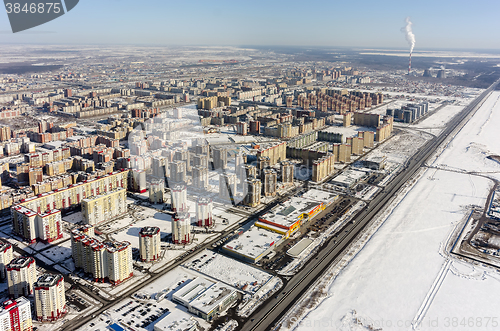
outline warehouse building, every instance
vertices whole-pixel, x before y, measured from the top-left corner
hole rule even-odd
[[[185,285],[175,292],[172,296],[173,301],[182,305],[187,308],[192,313],[208,321],[210,321],[218,314],[223,312],[238,299],[238,293],[236,289],[220,282],[210,280],[204,277],[197,277],[189,281],[185,282]]]
[[[288,200],[278,205],[270,211],[261,216],[255,224],[257,226],[277,233],[284,236],[284,238],[288,238],[299,229],[301,225],[314,217],[318,213],[322,211],[325,207],[323,202],[301,197],[293,197]]]
[[[229,255],[250,263],[255,263],[273,251],[275,247],[279,246],[284,237],[280,234],[276,232],[270,231],[261,227],[253,226],[245,232],[240,232],[238,236],[227,243],[222,247],[222,251]]]
[[[357,170],[347,169],[337,176],[332,179],[330,183],[334,185],[341,186],[347,188],[351,188],[357,184],[366,174],[365,172]]]

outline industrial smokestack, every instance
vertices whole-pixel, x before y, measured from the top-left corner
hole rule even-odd
[[[408,75],[410,75],[411,69],[411,57],[412,53],[410,52],[409,60]]]
[[[400,30],[405,33],[405,37],[407,41],[410,46],[410,52],[409,63],[408,74],[410,74],[411,70],[411,57],[415,44],[415,36],[412,31],[412,23],[409,16],[405,20],[406,24],[407,25]]]

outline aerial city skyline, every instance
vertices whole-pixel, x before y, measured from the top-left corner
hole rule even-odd
[[[497,2],[442,1],[438,2],[364,1],[341,2],[321,1],[185,2],[110,0],[66,0],[50,4],[39,0],[6,2],[0,32],[0,326],[6,330],[33,331],[226,331],[497,330],[500,284],[500,148],[497,129],[500,125],[500,43]]]

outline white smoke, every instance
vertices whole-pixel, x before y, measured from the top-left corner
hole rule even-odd
[[[405,33],[405,37],[410,46],[410,54],[412,53],[415,45],[415,36],[413,32],[412,31],[412,23],[409,16],[405,20],[407,25],[400,30]]]

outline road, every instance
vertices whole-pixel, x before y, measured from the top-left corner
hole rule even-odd
[[[319,251],[316,257],[308,262],[301,271],[291,278],[279,294],[268,299],[254,314],[250,316],[246,323],[239,328],[241,330],[262,331],[271,329],[280,319],[300,298],[314,283],[342,254],[359,234],[370,222],[376,214],[384,209],[390,200],[420,168],[436,150],[456,129],[465,125],[470,114],[476,111],[492,90],[499,84],[498,80],[483,93],[453,118],[439,136],[427,142],[405,165],[404,170],[395,177],[393,181],[369,203],[367,207],[361,211],[354,217],[353,222],[347,224],[336,236],[332,237],[324,248]]]
[[[255,218],[267,212],[278,204],[289,198],[289,196],[297,194],[299,191],[303,189],[303,186],[299,186],[283,196],[276,199],[264,208],[260,210],[252,216],[240,223],[234,225],[230,228],[224,231],[216,238],[206,243],[196,247],[196,249],[184,257],[174,261],[174,263],[168,266],[151,275],[151,277],[128,289],[117,298],[110,301],[105,300],[99,297],[98,299],[103,305],[98,310],[87,316],[83,316],[77,319],[68,321],[64,326],[62,330],[72,331],[77,329],[90,321],[97,316],[123,299],[132,295],[140,289],[155,281],[176,267],[180,265],[195,255],[206,249],[211,249],[213,244],[226,236],[230,235],[236,229],[255,219]],[[77,287],[87,294],[95,298],[95,294],[82,286]]]

